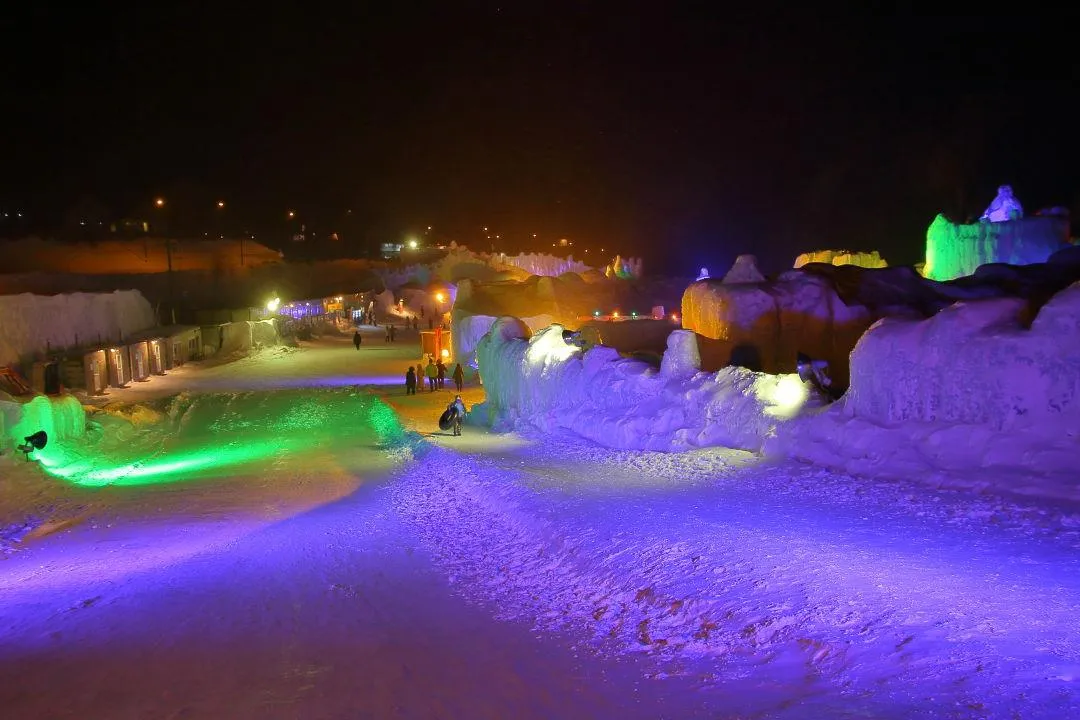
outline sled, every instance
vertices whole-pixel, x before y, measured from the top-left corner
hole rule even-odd
[[[441,430],[446,431],[450,430],[452,427],[453,420],[456,413],[454,409],[450,408],[443,412],[439,419],[439,426]]]

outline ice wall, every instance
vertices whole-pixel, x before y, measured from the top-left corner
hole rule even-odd
[[[1056,215],[1044,215],[1003,222],[984,222],[962,225],[955,224],[939,214],[927,230],[926,255],[923,273],[929,279],[942,281],[972,275],[981,264],[998,263],[1025,265],[1045,262],[1050,256],[1068,243],[1069,231],[1069,218]]]
[[[704,369],[715,370],[728,365],[737,365],[768,372],[794,372],[796,355],[800,351],[829,362],[835,379],[847,379],[848,353],[873,319],[866,307],[845,304],[828,278],[800,271],[788,271],[773,282],[747,283],[730,283],[713,280],[697,281],[686,288],[682,302],[682,326],[698,334]]]
[[[477,355],[488,401],[473,409],[473,416],[501,430],[524,425],[548,431],[563,427],[608,447],[668,451],[719,445],[758,451],[779,426],[814,405],[807,386],[795,375],[768,375],[739,368],[726,368],[716,373],[695,372],[696,356],[684,333],[674,334],[668,350],[679,357],[664,362],[659,372],[644,362],[623,358],[614,349],[599,346],[585,352],[564,342],[562,325],[553,325],[533,335],[519,319],[500,317],[478,344]]]
[[[46,296],[27,294],[0,296],[0,365],[14,364],[38,353],[85,344],[118,340],[122,337],[155,326],[156,320],[153,309],[140,292],[129,290],[106,293],[78,293]]]
[[[882,320],[866,333],[852,352],[850,389],[844,403],[852,414],[884,423],[916,421],[976,424],[1002,431],[1036,425],[1049,432],[1071,423],[1072,432],[1080,434],[1080,282],[1053,297],[1039,312],[1028,330],[1021,323],[1028,304],[1023,300],[1006,298],[958,303],[925,321]]]
[[[790,424],[783,435],[770,439],[771,451],[858,474],[924,478],[947,484],[950,471],[987,470],[978,478],[981,484],[1018,492],[1080,499],[1076,469],[1080,461],[1080,282],[1057,294],[1041,309],[1028,330],[1025,326],[1026,303],[1015,298],[961,302],[924,321],[881,320],[864,335],[852,354],[850,389],[843,399],[819,415]]]
[[[880,255],[878,251],[864,252],[853,252],[846,250],[821,250],[800,254],[796,259],[794,265],[796,269],[810,263],[824,263],[838,266],[847,265],[854,265],[867,268],[881,268],[888,267],[887,263]]]
[[[544,254],[525,253],[514,256],[499,254],[492,257],[492,264],[497,267],[501,265],[515,267],[525,271],[530,275],[555,277],[570,272],[583,274],[592,268],[583,262],[574,260],[572,255],[565,258]]]

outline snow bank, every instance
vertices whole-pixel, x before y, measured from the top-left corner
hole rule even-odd
[[[679,358],[667,361],[659,372],[644,362],[623,358],[614,350],[600,345],[586,352],[563,341],[563,326],[554,324],[530,337],[527,327],[517,318],[500,317],[478,344],[477,357],[488,400],[474,408],[473,416],[501,430],[524,424],[544,430],[566,428],[607,447],[630,449],[676,450],[715,445],[758,451],[778,426],[814,404],[807,387],[796,375],[769,375],[731,366],[713,374],[687,371],[696,361],[685,334],[675,331],[668,347]]]
[[[108,293],[78,293],[48,296],[27,294],[0,296],[0,365],[16,364],[30,356],[52,350],[99,342],[118,341],[123,337],[154,326],[156,319],[153,309],[140,292],[130,290]]]
[[[10,451],[17,445],[22,443],[25,437],[40,430],[45,430],[50,443],[81,438],[86,434],[86,416],[82,405],[75,397],[68,395],[57,397],[50,397],[39,395],[26,402],[0,400],[0,450]]]
[[[856,473],[901,476],[931,471],[1010,470],[1009,489],[1066,497],[1080,496],[1074,473],[1080,458],[1080,282],[1057,294],[1042,308],[1028,330],[1021,323],[1027,304],[1012,298],[959,303],[925,321],[882,320],[862,337],[852,354],[851,387],[843,399],[821,415],[791,425],[787,437],[777,438],[775,451]],[[988,473],[982,482],[992,485],[995,476]]]

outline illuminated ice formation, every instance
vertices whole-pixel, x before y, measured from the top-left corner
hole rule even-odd
[[[1021,219],[1023,215],[1023,210],[1010,185],[1003,185],[998,188],[997,195],[980,218],[980,221],[989,222],[1003,222]]]
[[[604,275],[610,278],[629,279],[634,279],[641,278],[643,273],[643,264],[641,258],[623,258],[617,254],[612,261],[604,269]]]
[[[1053,215],[1036,216],[1005,222],[984,222],[962,225],[953,223],[939,213],[928,229],[926,259],[922,274],[929,279],[943,281],[970,275],[981,265],[992,263],[1023,265],[1045,262],[1052,254],[1067,244],[1069,232],[1069,216]]]
[[[796,269],[810,263],[825,263],[837,266],[852,265],[867,268],[881,268],[888,267],[887,262],[883,259],[878,251],[864,252],[853,252],[846,250],[820,250],[801,254],[796,259],[794,265]]]

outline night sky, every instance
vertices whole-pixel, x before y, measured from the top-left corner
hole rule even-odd
[[[353,245],[393,240],[431,225],[434,239],[453,239],[484,249],[482,226],[500,234],[499,249],[541,248],[562,236],[589,247],[643,255],[653,269],[692,275],[704,263],[720,273],[737,253],[753,252],[767,271],[789,266],[798,251],[823,248],[878,249],[894,264],[920,260],[927,226],[939,210],[961,219],[981,213],[1001,183],[1011,183],[1028,213],[1055,204],[1080,212],[1076,116],[1070,111],[1078,68],[1065,26],[1050,17],[925,18],[909,16],[809,15],[754,4],[754,14],[733,14],[718,3],[370,3],[296,4],[162,3],[81,5],[42,2],[3,12],[4,141],[0,209],[21,208],[33,222],[56,224],[90,201],[114,215],[149,213],[153,197],[167,197],[174,221],[204,222],[218,198],[226,201],[231,225],[257,228],[263,238],[287,237],[290,208],[325,232],[337,230]]]

